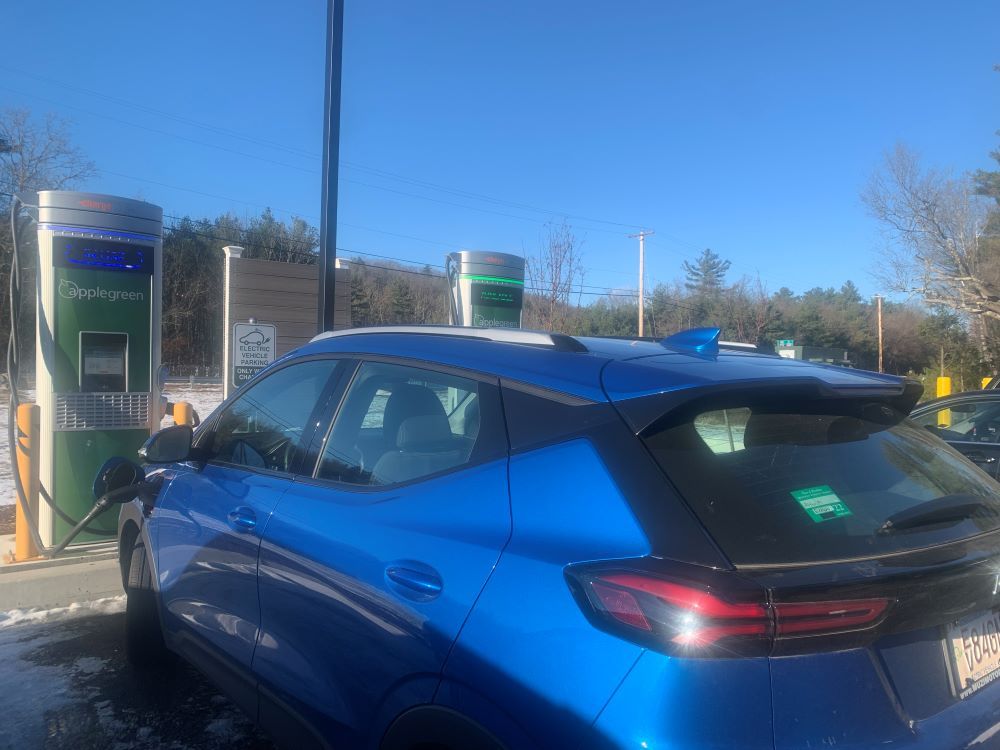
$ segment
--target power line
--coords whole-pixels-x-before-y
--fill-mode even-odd
[[[397,233],[342,221],[338,221],[339,225],[377,233],[404,239],[407,239],[433,245],[439,247],[451,247],[459,249],[465,249],[465,246],[459,244],[433,240],[418,237],[410,235]]]
[[[183,232],[218,242],[241,242],[250,248],[316,259],[316,253],[292,250],[239,238],[235,239],[199,231],[190,227],[182,227],[165,223],[164,230]],[[638,299],[638,293],[614,291],[610,288],[604,288],[593,285],[580,284],[567,290],[568,296],[586,296],[610,298]],[[402,273],[423,276],[446,281],[445,274],[438,272],[397,268],[370,263],[362,262],[360,267],[394,273]],[[434,267],[430,263],[405,259],[386,255],[338,247],[337,251],[352,255],[373,257],[398,262]],[[542,295],[551,291],[543,288],[525,285],[524,290]],[[667,300],[660,300],[665,304],[680,308],[693,310],[696,308]],[[12,194],[0,191],[0,195],[12,197]],[[291,242],[305,242],[292,238],[287,238]],[[236,230],[242,234],[250,230]],[[588,289],[600,289],[603,291],[588,291]],[[169,218],[181,218],[166,215]]]
[[[580,285],[567,290],[570,296],[577,295],[635,299],[638,295],[634,293],[618,292],[608,288],[603,291],[586,291],[588,285]],[[362,268],[424,276],[443,280],[447,278],[440,272],[396,268],[364,262]],[[346,254],[367,256],[399,262],[433,267],[433,264],[351,249],[338,246],[337,250]],[[317,257],[315,253],[310,253],[251,242],[246,242],[247,246],[252,248],[313,258]],[[183,231],[220,242],[230,242],[229,238],[213,235],[184,227]],[[549,291],[539,287],[524,286],[525,290],[537,293],[545,293]],[[182,231],[175,225],[165,225],[164,229]],[[600,288],[590,285],[594,289]]]
[[[731,266],[738,271],[742,271],[746,273],[751,273],[756,276],[762,281],[777,284],[772,279],[768,279],[761,276],[759,269],[753,268],[743,263],[734,263],[730,261]],[[665,239],[675,242],[677,244],[683,245],[699,251],[710,248],[703,247],[674,238],[664,234]],[[697,256],[686,256],[679,259],[685,262],[696,262]],[[657,244],[651,240],[650,244]]]
[[[178,115],[174,113],[140,104],[95,90],[70,84],[6,65],[0,65],[0,69],[19,74],[40,81],[46,82],[68,90],[79,92],[124,106],[129,107],[164,118],[217,133],[226,136],[308,157],[319,158],[319,154],[278,142],[258,138],[212,124]]]
[[[378,185],[348,178],[342,178],[342,182],[353,184],[418,199],[465,209],[482,212],[534,223],[539,223],[537,218],[518,215],[483,207],[473,206],[430,196],[422,195],[385,186]],[[578,228],[584,231],[592,231],[620,235],[625,234],[620,230],[616,230],[593,227],[580,226]]]
[[[152,184],[166,188],[241,204],[263,210],[270,210],[286,214],[295,218],[306,218],[314,220],[318,220],[317,216],[303,214],[287,209],[255,203],[234,198],[178,186],[163,182],[134,176],[98,167],[97,172],[105,174]]]
[[[418,186],[423,186],[462,197],[466,197],[516,208],[550,214],[556,216],[618,226],[627,229],[639,228],[639,225],[630,224],[600,219],[558,210],[541,208],[527,204],[501,199],[478,193],[450,187],[424,180],[408,177],[384,170],[348,161],[342,160],[340,166],[357,169]]]
[[[181,116],[87,88],[77,86],[9,66],[0,65],[2,69],[70,90],[76,91],[205,130],[271,148],[276,148],[311,159],[319,159],[319,154],[278,142],[253,137],[212,124]],[[640,225],[614,221],[512,201],[403,175],[387,170],[341,159],[340,166],[367,172],[371,174],[413,185],[485,202],[556,216],[629,229],[641,228]],[[301,171],[316,173],[316,169],[294,165],[140,124],[122,120],[111,115],[95,112],[63,102],[57,103],[36,94],[29,94],[6,87],[1,87],[19,95],[34,98],[122,124],[250,158]],[[413,197],[433,199],[356,180],[359,185],[386,190]],[[537,219],[500,213],[502,215],[533,222]],[[459,204],[444,202],[448,205],[476,210],[485,210]],[[585,227],[591,231],[602,231],[621,234],[613,230]]]
[[[399,238],[407,239],[432,245],[438,247],[452,247],[458,249],[465,249],[465,245],[420,237],[376,228],[338,220],[338,225],[376,233]],[[281,211],[281,213],[288,213],[294,217],[314,219],[317,218],[306,214],[288,211]],[[180,216],[164,214],[165,218],[170,218],[178,220],[188,220],[197,221],[190,216]],[[226,199],[238,202],[237,199]],[[183,188],[175,188],[181,190]]]
[[[234,240],[229,237],[222,236],[199,231],[190,227],[184,227],[175,224],[163,226],[166,229],[179,232],[184,232],[216,241],[225,243],[233,241],[242,242],[248,246],[271,251],[277,253],[283,253],[313,258],[317,257],[316,252],[290,250],[282,247],[263,245],[253,240],[238,239]],[[378,258],[408,264],[420,266],[437,267],[438,263],[425,260],[415,260],[366,251],[350,250],[338,247],[338,251],[348,252],[352,254]],[[614,288],[600,285],[586,284],[582,282],[574,286],[574,290],[599,290],[596,294],[605,294]],[[311,248],[317,247],[317,243],[308,240],[293,238],[284,238],[284,242],[306,245]],[[188,217],[181,217],[165,214],[166,218],[193,221]],[[232,230],[245,235],[254,230],[251,229]],[[367,263],[368,267],[377,267]]]
[[[0,86],[0,89],[20,95],[36,99],[62,108],[74,110],[91,116],[103,119],[123,125],[146,131],[229,153],[246,158],[254,159],[271,164],[312,174],[319,174],[319,169],[291,164],[273,159],[257,154],[250,153],[225,146],[204,141],[157,128],[127,121],[107,114],[94,112],[65,102],[57,102],[34,94],[30,94],[13,89],[6,86]]]
[[[242,237],[234,238],[203,232],[191,227],[182,227],[175,224],[165,224],[163,229],[180,232],[184,232],[222,243],[239,242],[256,249],[300,257],[317,258],[317,253],[265,245],[246,238],[250,229],[239,229],[235,230]],[[303,215],[289,210],[275,208],[227,197],[135,177],[107,170],[97,170],[105,173],[146,182],[170,188],[244,204],[264,209],[277,210],[295,217]],[[605,287],[580,283],[568,291],[572,295],[638,299],[638,293],[613,292],[611,287]],[[436,264],[423,261],[417,261],[376,253],[354,250],[338,247],[338,252],[342,252],[423,266],[435,266]],[[439,275],[405,269],[398,269],[366,263],[366,267],[389,271],[432,276],[441,279]],[[197,224],[199,220],[164,213],[165,218]],[[316,243],[297,238],[286,238],[285,242],[316,247]],[[531,287],[524,287],[528,291],[545,293],[549,290]],[[678,303],[669,303],[675,306],[690,309],[695,309]],[[437,244],[430,240],[410,237],[414,239]],[[377,232],[381,230],[364,227],[359,227]]]
[[[318,153],[276,141],[255,137],[210,123],[182,116],[88,88],[78,86],[10,66],[0,64],[0,69],[12,72],[65,89],[78,92],[150,114],[211,132],[269,148],[275,148],[307,159],[319,159]],[[640,228],[640,225],[618,222],[521,203],[403,175],[387,170],[342,159],[339,166],[412,185],[502,206],[629,229]],[[92,116],[229,153],[312,174],[318,174],[318,169],[296,165],[133,122],[89,110],[6,87],[0,87],[22,96],[28,96],[63,107],[68,107]],[[349,178],[342,178],[347,183],[458,208],[483,212],[537,224],[538,219],[450,201]],[[262,208],[267,207],[245,201],[106,170],[98,170],[108,174],[199,195]],[[698,251],[702,246],[669,235],[660,235],[663,239]],[[459,248],[463,246],[452,243],[442,243],[405,235],[395,235],[406,239]],[[607,233],[617,235],[622,231],[593,227],[580,226],[581,230]],[[291,210],[273,208],[282,213],[318,220],[315,216],[299,214]],[[354,225],[358,229],[394,236],[392,232]]]

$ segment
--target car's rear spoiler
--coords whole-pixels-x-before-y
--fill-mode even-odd
[[[898,383],[858,386],[832,385],[818,378],[803,377],[778,380],[772,378],[708,384],[666,391],[661,393],[617,401],[613,403],[633,432],[640,434],[662,418],[681,409],[688,412],[688,406],[707,410],[736,407],[749,399],[754,400],[769,395],[779,398],[817,400],[862,399],[886,404],[902,415],[908,415],[918,401],[924,390],[922,383],[912,379],[901,379]]]

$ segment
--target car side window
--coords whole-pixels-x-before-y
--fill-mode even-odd
[[[310,416],[316,409],[338,365],[338,360],[313,360],[287,366],[248,387],[220,415],[211,436],[210,454],[212,460],[253,468],[286,472],[292,469],[297,451],[301,448]]]
[[[325,443],[317,470],[317,477],[358,485],[389,485],[405,482],[458,467],[480,459],[497,448],[496,436],[489,433],[497,428],[483,421],[484,393],[495,396],[490,386],[473,379],[414,367],[366,361],[358,370]]]
[[[1000,399],[976,399],[978,400],[953,402],[947,406],[912,418],[916,423],[947,441],[987,443],[1000,443]]]

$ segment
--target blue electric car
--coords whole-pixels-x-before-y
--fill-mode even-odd
[[[129,656],[142,664],[174,651],[203,671],[287,747],[460,748],[1000,748],[1000,485],[944,442],[906,417],[920,395],[920,385],[895,377],[797,362],[720,345],[716,328],[684,332],[660,342],[590,338],[516,331],[432,327],[365,329],[326,334],[275,363],[228,399],[196,430],[174,427],[153,436],[144,450],[155,492],[122,507],[120,537]]]

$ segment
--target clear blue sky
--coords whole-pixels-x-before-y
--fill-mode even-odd
[[[880,240],[857,195],[884,151],[905,141],[931,162],[963,171],[987,166],[1000,124],[1000,37],[1000,2],[974,2],[607,2],[595,0],[423,0],[346,0],[339,246],[438,264],[446,251],[460,247],[531,253],[540,245],[545,222],[565,214],[584,243],[587,285],[635,287],[636,243],[625,236],[640,225],[657,231],[647,244],[647,284],[677,278],[681,262],[709,246],[734,263],[730,277],[758,272],[771,289],[839,285],[850,277],[866,295],[878,291],[871,274]],[[86,3],[51,0],[7,4],[0,76],[0,105],[58,112],[71,120],[75,139],[103,171],[84,188],[144,198],[175,214],[255,213],[266,205],[285,218],[292,212],[319,223],[325,4],[322,0]]]

